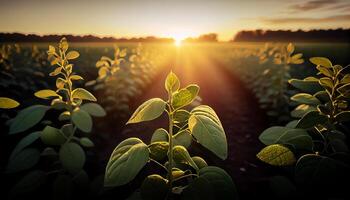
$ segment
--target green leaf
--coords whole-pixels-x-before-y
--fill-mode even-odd
[[[34,105],[29,107],[28,107],[20,111],[16,117],[13,120],[10,125],[10,129],[9,134],[13,134],[25,131],[32,127],[41,121],[41,120],[44,116],[46,112],[50,107],[41,105]]]
[[[80,107],[81,109],[86,111],[87,112],[91,115],[97,117],[102,117],[106,116],[106,112],[105,111],[99,104],[93,103],[87,103],[85,104]]]
[[[43,90],[41,90],[37,92],[36,91],[34,95],[39,98],[46,99],[48,99],[54,97],[60,97],[60,95],[58,95],[55,91],[47,89]]]
[[[183,199],[188,200],[210,200],[214,199],[227,200],[233,200],[238,199],[238,194],[234,183],[228,173],[222,169],[217,167],[212,166],[208,166],[203,168],[199,170],[199,178],[197,178],[192,182],[190,184],[186,189],[184,189],[183,195]]]
[[[135,178],[141,169],[145,166],[149,159],[149,152],[148,148],[140,139],[136,138],[129,138],[120,143],[114,150],[108,162],[106,169],[104,183],[105,187],[114,187],[123,185],[128,183]]]
[[[313,106],[304,104],[302,104],[298,106],[291,112],[291,116],[296,118],[300,118],[304,116],[307,113],[311,111],[315,111],[318,109]]]
[[[72,118],[73,123],[77,126],[78,130],[79,129],[82,131],[87,133],[91,131],[93,123],[92,120],[91,116],[85,111],[81,109],[77,108],[73,111]]]
[[[17,107],[20,105],[18,102],[12,99],[4,97],[0,97],[0,108],[5,109],[9,109]]]
[[[198,156],[194,156],[193,158],[192,156],[192,159],[195,163],[198,168],[201,169],[208,166],[208,165],[204,159]]]
[[[296,128],[296,127],[298,120],[293,120],[289,122],[286,124],[287,129],[288,128]]]
[[[325,67],[330,68],[332,68],[332,64],[330,60],[326,58],[322,57],[312,57],[311,59],[310,57],[310,62],[316,65]]]
[[[337,91],[341,94],[343,94],[341,95],[347,98],[350,98],[350,83],[349,83],[347,84],[346,84],[338,88]]]
[[[9,193],[9,199],[18,199],[18,197],[20,197],[24,199],[26,194],[32,194],[40,189],[41,186],[45,184],[47,178],[47,174],[43,171],[37,170],[33,171],[32,171],[27,174],[18,182],[16,184],[11,190]]]
[[[227,158],[227,142],[225,133],[220,121],[214,110],[208,106],[202,105],[195,108],[191,111],[191,115],[188,122],[190,131],[191,131],[192,135],[196,138],[199,143],[223,160]]]
[[[79,141],[82,146],[87,147],[93,147],[94,145],[94,144],[90,139],[86,137],[81,137]]]
[[[320,113],[318,112],[320,111],[311,111],[306,114],[299,120],[297,125],[296,128],[301,128],[306,129],[311,128],[319,124],[323,124],[327,122],[328,121],[328,117],[327,116]]]
[[[73,98],[77,99],[86,100],[93,101],[97,101],[97,99],[95,98],[93,94],[92,94],[88,91],[83,88],[78,88],[74,90],[73,89],[72,96]]]
[[[306,130],[302,129],[294,129],[285,127],[281,127],[275,126],[277,127],[272,127],[267,129],[259,136],[259,140],[266,145],[277,144],[286,144],[291,145],[296,149],[312,150],[313,146],[313,142],[311,137],[308,134]]]
[[[199,86],[194,84],[192,84],[178,91],[173,94],[172,105],[175,109],[177,109],[185,106],[190,104],[197,96],[199,91]]]
[[[153,98],[149,100],[140,105],[133,114],[128,121],[127,124],[136,123],[145,121],[149,121],[157,118],[160,116],[161,116],[165,109],[166,103],[166,102],[159,98]]]
[[[262,161],[271,165],[276,166],[286,166],[294,164],[296,161],[296,159],[292,151],[285,147],[279,144],[272,144],[274,145],[270,145],[261,150],[257,155],[258,158]]]
[[[18,153],[11,159],[9,161],[7,167],[7,171],[11,173],[13,173],[29,169],[34,166],[38,163],[40,157],[40,153],[37,149],[31,148],[26,148]]]
[[[60,121],[70,120],[71,115],[69,111],[65,111],[60,114],[58,120],[59,118],[59,122]]]
[[[72,174],[79,172],[83,167],[85,163],[86,157],[85,159],[85,154],[83,150],[79,145],[75,143],[70,142],[63,145],[62,145],[59,151],[59,158],[64,169],[65,169],[71,173],[74,173]]]
[[[335,120],[338,122],[343,122],[350,121],[350,111],[343,111],[341,112],[336,115],[335,116]]]
[[[174,135],[173,138],[174,145],[180,145],[186,147],[184,148],[188,148],[191,145],[192,141],[192,137],[190,132],[188,132],[190,131],[186,129],[184,130],[183,130]]]
[[[199,170],[199,169],[195,163],[192,159],[187,150],[185,147],[178,145],[173,147],[173,157],[175,161],[175,162],[180,163],[186,164],[191,166],[192,167],[197,170]]]
[[[67,53],[66,58],[68,60],[70,60],[75,59],[79,57],[79,53],[76,51],[71,51]]]
[[[168,194],[169,190],[168,184],[168,180],[157,174],[153,174],[148,176],[144,179],[144,180],[141,186],[140,191],[139,198],[138,198],[134,195],[132,195],[136,197],[130,198],[130,197],[126,200],[163,200],[167,199]]]
[[[169,147],[169,143],[167,142],[154,142],[149,145],[150,155],[150,157],[155,160],[161,161],[162,160],[167,156],[167,154]]]
[[[169,138],[168,140],[168,133],[165,129],[161,128],[157,128],[159,129],[155,130],[153,134],[151,139],[151,143],[158,142],[168,142]]]
[[[50,126],[46,126],[41,133],[40,137],[41,137],[42,142],[48,145],[59,145],[63,144],[66,140],[66,138],[64,137],[62,132],[58,129]]]
[[[266,145],[275,144],[275,143],[279,137],[281,135],[287,131],[292,129],[290,128],[279,126],[274,126],[265,130],[260,134],[259,139],[262,143]]]
[[[314,190],[320,190],[318,191],[326,190],[328,193],[332,188],[337,188],[338,192],[342,192],[342,189],[348,188],[342,184],[348,180],[349,166],[344,164],[344,163],[328,157],[312,154],[308,154],[301,157],[298,161],[295,168],[295,180],[298,185],[304,188],[308,188]]]
[[[38,131],[36,132],[34,132],[21,139],[18,143],[15,148],[12,152],[10,156],[10,160],[11,160],[20,152],[25,148],[37,140],[40,136],[40,132]]]
[[[290,79],[288,82],[293,86],[298,89],[299,89],[303,92],[309,93],[313,94],[319,91],[322,91],[323,89],[320,85],[317,78],[316,80],[310,79],[306,79],[302,80],[296,79]]]
[[[180,82],[177,76],[172,72],[171,72],[167,75],[165,83],[165,89],[169,92],[167,93],[172,93],[177,91],[180,87]]]
[[[174,115],[174,119],[175,123],[187,123],[187,122],[189,118],[190,114],[187,110],[181,109],[180,109],[176,111]]]
[[[302,104],[313,105],[317,105],[321,103],[317,98],[309,94],[305,93],[298,93],[291,97],[291,100],[295,101]]]

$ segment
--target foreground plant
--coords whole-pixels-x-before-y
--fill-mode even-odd
[[[78,51],[68,51],[68,43],[64,37],[59,44],[58,49],[49,45],[48,55],[52,65],[56,67],[50,76],[59,76],[56,80],[56,90],[45,89],[36,92],[35,96],[39,98],[52,101],[50,106],[42,105],[36,105],[30,106],[20,111],[16,117],[10,121],[10,134],[17,134],[29,130],[40,122],[44,127],[42,130],[33,132],[24,137],[17,145],[11,154],[8,166],[7,171],[11,173],[17,172],[29,169],[36,165],[41,157],[51,160],[54,158],[52,163],[46,170],[34,170],[27,175],[16,185],[12,194],[22,192],[23,187],[38,187],[44,182],[36,183],[31,186],[23,185],[40,180],[44,181],[49,174],[58,174],[57,178],[54,185],[58,193],[69,191],[60,191],[62,184],[72,184],[73,177],[82,176],[88,179],[86,174],[83,170],[86,158],[85,153],[82,147],[90,148],[94,146],[93,142],[86,135],[91,131],[93,123],[91,116],[101,117],[106,114],[102,107],[95,103],[85,103],[82,101],[90,101],[95,102],[96,98],[89,92],[83,88],[74,88],[74,82],[84,78],[74,73],[73,65],[68,62],[79,57]],[[45,115],[50,109],[55,110],[60,112],[56,124],[49,120],[42,121]],[[43,150],[32,147],[31,146],[39,137],[44,144],[46,148]]]
[[[192,84],[180,89],[180,82],[175,74],[170,72],[167,77],[165,83],[165,88],[168,94],[168,101],[158,98],[154,98],[147,101],[138,107],[127,123],[128,124],[154,120],[165,112],[169,120],[169,126],[168,130],[160,128],[155,131],[149,145],[145,144],[142,140],[134,137],[122,141],[114,150],[106,167],[104,183],[106,187],[114,187],[124,185],[133,180],[145,165],[149,162],[153,162],[157,164],[164,173],[150,175],[146,177],[141,187],[141,195],[142,199],[172,199],[176,195],[180,196],[184,199],[232,199],[236,198],[235,188],[232,179],[224,170],[217,167],[207,165],[206,161],[202,158],[197,156],[191,157],[187,149],[191,145],[192,141],[196,141],[220,158],[224,160],[227,158],[227,143],[225,133],[221,123],[214,110],[208,106],[202,105],[196,107],[189,112],[183,108],[190,104],[197,97],[199,90],[198,85]]]
[[[323,194],[327,192],[333,195],[340,195],[346,191],[341,183],[349,178],[350,163],[346,160],[349,158],[349,149],[346,140],[350,130],[343,124],[350,121],[350,111],[349,107],[350,91],[350,66],[343,67],[339,65],[334,65],[326,58],[318,57],[310,58],[310,62],[316,65],[319,77],[308,77],[302,80],[294,79],[289,80],[290,84],[303,91],[291,97],[291,100],[299,104],[291,113],[292,117],[299,118],[299,120],[293,120],[284,127],[277,126],[266,129],[259,137],[260,141],[267,145],[257,156],[261,160],[269,164],[276,166],[282,166],[295,165],[295,180],[297,184],[302,190],[309,191],[317,190]]]

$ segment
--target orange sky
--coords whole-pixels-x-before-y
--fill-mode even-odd
[[[269,0],[173,0],[100,0],[96,1],[90,0],[78,0],[72,1],[60,0],[0,0],[0,32],[18,32],[44,34],[62,33],[77,34],[92,34],[100,36],[128,37],[152,35],[166,37],[181,37],[196,36],[200,34],[212,32],[218,33],[220,40],[230,40],[236,32],[243,29],[301,29],[350,27],[350,0],[313,0],[309,1]]]

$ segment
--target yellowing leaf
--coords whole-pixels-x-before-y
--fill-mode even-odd
[[[70,76],[70,79],[73,80],[83,80],[83,78],[81,76],[77,75],[74,75]]]
[[[59,89],[64,88],[65,84],[65,80],[62,78],[57,78],[56,81],[56,87]]]
[[[18,102],[12,99],[4,97],[0,97],[0,108],[5,109],[9,109],[14,108],[20,105]]]
[[[51,97],[60,97],[60,95],[58,95],[55,91],[47,89],[43,90],[41,90],[35,93],[34,95],[39,98],[45,99],[49,99]]]
[[[288,149],[288,148],[278,144],[273,144],[275,145],[270,145],[261,150],[257,155],[258,158],[262,161],[271,165],[276,166],[286,166],[294,164],[296,161],[296,159],[292,151]]]
[[[316,65],[321,66],[328,68],[332,68],[332,64],[330,60],[326,58],[322,57],[312,57],[314,58],[310,58],[310,62]]]
[[[74,90],[73,89],[72,96],[74,98],[83,100],[96,101],[98,100],[94,97],[94,95],[90,93],[90,92],[82,88],[78,88]]]
[[[79,57],[79,53],[76,51],[71,51],[67,53],[66,58],[69,60],[75,59]]]
[[[287,47],[288,54],[289,52],[290,54],[294,52],[295,48],[293,44],[291,43],[289,43]]]
[[[69,46],[67,41],[65,37],[64,37],[60,40],[59,47],[61,51],[66,52]]]

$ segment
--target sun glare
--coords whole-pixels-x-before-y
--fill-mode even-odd
[[[174,44],[177,46],[181,46],[181,45],[183,41],[184,40],[189,37],[190,37],[190,34],[186,34],[185,32],[181,32],[179,33],[172,33],[171,37],[174,39]]]
[[[174,38],[174,42],[175,46],[180,46],[181,44],[183,39],[179,38]]]

